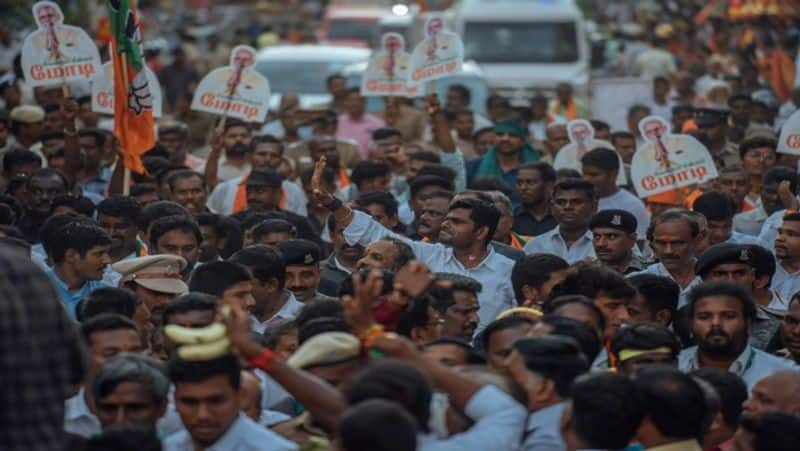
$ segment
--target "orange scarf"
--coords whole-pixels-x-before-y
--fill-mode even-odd
[[[566,116],[565,114],[567,120],[572,120],[577,119],[577,112],[575,103],[571,98],[566,107]],[[563,104],[559,100],[553,103],[551,109],[550,114],[557,115]]]
[[[238,185],[232,209],[232,213],[235,214],[247,209],[247,197],[246,182],[250,174],[248,173],[247,175],[243,176],[241,181]],[[285,209],[287,199],[285,190],[282,187],[280,191],[279,206],[280,209]]]
[[[509,246],[515,249],[522,250],[527,242],[531,237],[525,237],[512,232],[510,235],[510,239]]]
[[[338,189],[341,190],[345,188],[350,185],[351,182],[349,177],[345,169],[339,169],[339,178]]]

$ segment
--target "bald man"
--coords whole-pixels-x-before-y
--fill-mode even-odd
[[[757,417],[766,413],[775,412],[786,413],[794,415],[800,415],[800,371],[781,371],[764,378],[757,382],[753,388],[751,397],[743,403],[744,416]]]

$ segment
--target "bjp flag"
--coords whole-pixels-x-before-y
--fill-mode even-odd
[[[113,49],[112,54],[114,77],[114,131],[124,152],[124,166],[135,173],[144,173],[144,168],[140,157],[156,144],[153,115],[153,100],[144,69],[145,65],[143,56],[142,41],[135,0],[107,0]]]

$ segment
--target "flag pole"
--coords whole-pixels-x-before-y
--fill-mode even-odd
[[[124,171],[123,182],[123,195],[130,195],[130,187],[131,175],[130,168],[126,166],[123,158]],[[121,63],[122,70],[122,74],[123,83],[127,91],[129,86],[128,73],[127,60],[123,59]],[[127,101],[127,99],[114,99],[115,102],[123,101]],[[124,152],[126,149],[123,149]]]

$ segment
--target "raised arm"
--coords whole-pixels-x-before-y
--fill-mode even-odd
[[[207,159],[204,173],[207,183],[210,189],[216,187],[219,182],[218,177],[218,173],[219,161],[221,157],[223,149],[223,133],[219,130],[215,129],[211,134],[210,142],[211,150]]]

